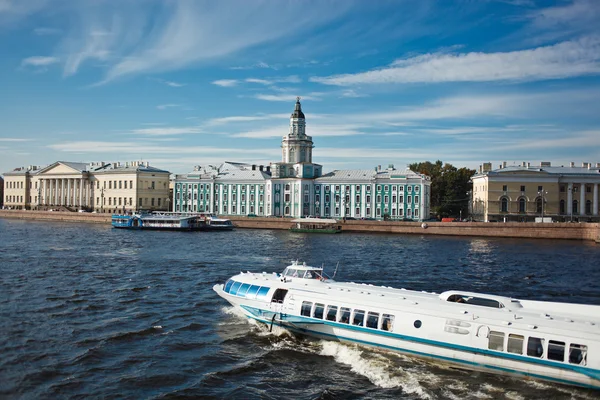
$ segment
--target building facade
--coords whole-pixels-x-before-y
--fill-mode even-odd
[[[423,220],[429,218],[430,179],[407,169],[397,171],[392,164],[386,170],[379,167],[369,170],[337,170],[323,175],[323,166],[312,162],[313,139],[306,134],[305,116],[298,98],[290,118],[290,126],[288,134],[282,138],[282,160],[267,166],[228,162],[218,166],[198,166],[188,174],[176,176],[173,195],[174,212],[211,212],[220,214],[244,216],[248,215],[290,217],[316,216],[334,218],[359,218]]]
[[[104,213],[122,213],[143,210],[167,210],[169,201],[169,172],[152,167],[146,162],[135,161],[128,163],[115,162],[81,163],[59,161],[43,168],[32,166],[25,168],[19,168],[4,174],[5,180],[5,206],[14,209],[57,210],[70,211],[83,210]]]
[[[472,177],[473,189],[470,207],[473,219],[480,221],[514,221],[531,222],[544,217],[546,221],[599,221],[598,188],[600,181],[600,163],[583,163],[580,167],[571,162],[569,166],[552,166],[550,162],[542,162],[538,167],[524,162],[520,165],[508,166],[504,163],[493,171],[490,163],[483,164],[477,174]]]

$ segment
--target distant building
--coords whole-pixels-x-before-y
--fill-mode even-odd
[[[5,190],[4,198],[6,207],[21,209],[47,210],[51,209],[75,211],[80,209],[108,213],[126,212],[142,210],[167,210],[169,201],[169,172],[151,166],[146,162],[136,161],[128,163],[113,162],[81,163],[59,161],[43,168],[32,166],[25,168],[18,168],[4,174],[5,180],[4,184]]]
[[[306,134],[305,116],[298,98],[290,120],[290,128],[288,134],[282,138],[282,161],[265,166],[231,162],[226,162],[221,165],[196,166],[191,173],[176,176],[173,197],[174,211],[185,212],[211,212],[228,215],[251,215],[289,217],[315,216],[341,218],[361,218],[422,220],[429,217],[430,201],[430,181],[428,177],[406,169],[396,170],[392,164],[386,169],[379,167],[367,170],[338,170],[323,174],[323,167],[312,160],[313,139]]]
[[[2,176],[0,176],[0,208],[3,208],[4,202],[4,180]]]
[[[481,166],[477,174],[472,177],[473,187],[471,206],[471,215],[475,220],[486,221],[533,221],[537,218],[550,218],[554,221],[599,221],[598,206],[598,185],[600,181],[600,163],[593,164],[584,162],[579,168],[573,162],[568,166],[552,166],[550,162],[543,162],[537,167],[524,162],[520,165],[508,166],[504,163],[493,171],[491,163],[486,163]]]

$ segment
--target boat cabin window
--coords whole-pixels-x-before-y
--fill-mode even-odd
[[[260,286],[254,285],[252,285],[248,290],[246,294],[246,298],[253,299],[255,299],[258,292],[260,288]],[[268,291],[268,288],[267,289]]]
[[[229,293],[233,295],[236,295],[238,290],[241,285],[241,283],[239,282],[234,282],[231,288]]]
[[[362,310],[354,310],[353,318],[352,321],[352,325],[363,326],[365,312]]]
[[[392,331],[393,327],[394,320],[394,316],[392,315],[387,314],[383,314],[382,324],[381,329],[385,331]]]
[[[571,344],[569,351],[569,363],[573,364],[586,365],[587,351],[587,346],[583,345],[575,344]]]
[[[337,306],[333,306],[329,305],[327,308],[327,315],[326,319],[330,321],[336,321],[337,312],[338,308]]]
[[[543,356],[544,352],[544,339],[534,337],[530,337],[528,338],[527,349],[527,355],[529,356],[541,358]]]
[[[287,289],[276,289],[276,290],[273,295],[271,302],[276,303],[283,303],[285,297],[288,291]]]
[[[310,317],[310,313],[312,308],[312,302],[304,301],[303,302],[301,308],[301,315],[304,316]]]
[[[366,326],[369,328],[377,329],[378,328],[379,318],[379,313],[372,312],[368,312],[367,317]]]
[[[247,292],[251,285],[246,283],[244,284],[242,284],[238,291],[237,295],[240,296],[245,296]]]
[[[323,319],[324,309],[324,304],[316,303],[315,306],[313,313],[313,316],[314,318]]]
[[[466,295],[455,294],[448,297],[447,300],[449,302],[463,303],[471,305],[483,306],[493,308],[504,308],[504,304],[494,299],[485,298],[479,297],[474,297]]]
[[[490,331],[489,336],[488,348],[492,350],[501,351],[505,350],[504,349],[504,340],[505,334],[502,332],[494,331]]]
[[[508,353],[523,354],[523,348],[524,336],[520,335],[513,334],[509,334],[508,339],[507,348]]]
[[[340,317],[339,322],[341,323],[348,324],[350,319],[351,310],[350,308],[342,307],[341,306],[340,313]]]
[[[550,360],[560,361],[564,361],[565,349],[565,343],[559,341],[549,340],[547,358]]]
[[[229,291],[231,287],[234,282],[233,280],[229,279],[226,283],[224,289],[225,292],[228,293],[229,293]]]
[[[258,300],[266,300],[268,292],[269,292],[270,288],[268,287],[260,287],[260,288],[257,293],[256,298]]]

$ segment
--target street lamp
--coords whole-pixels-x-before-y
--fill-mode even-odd
[[[100,203],[101,207],[101,213],[103,213],[104,197],[104,188],[101,188],[101,205]]]
[[[542,224],[544,221],[544,211],[545,195],[549,194],[548,193],[547,191],[541,190],[539,191],[538,192],[538,196],[540,196],[542,201],[541,206],[541,210]]]

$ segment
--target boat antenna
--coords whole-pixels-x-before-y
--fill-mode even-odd
[[[333,274],[332,279],[335,278],[338,268],[339,264],[339,260],[338,263],[337,262],[336,267]]]

